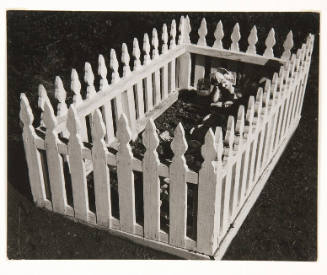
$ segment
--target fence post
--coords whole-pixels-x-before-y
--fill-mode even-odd
[[[197,230],[197,248],[199,252],[212,255],[217,248],[218,244],[219,229],[220,225],[221,197],[221,179],[219,176],[222,166],[221,160],[222,154],[222,143],[221,128],[217,129],[217,136],[218,140],[215,140],[215,136],[210,128],[205,137],[205,142],[201,149],[201,153],[204,159],[199,174],[198,199]]]
[[[198,81],[205,76],[205,56],[201,55],[196,55],[195,59],[194,74],[194,86],[196,89]],[[207,30],[207,26],[205,18],[203,18],[201,22],[200,28],[199,28],[198,32],[199,38],[197,44],[199,46],[207,46],[206,40]]]
[[[233,51],[239,52],[239,43],[238,43],[241,37],[240,32],[239,22],[238,24],[237,22],[234,26],[233,31],[231,35],[231,39],[232,43],[230,47],[230,50]]]
[[[184,129],[180,122],[175,130],[174,138],[171,144],[171,148],[174,154],[169,170],[170,174],[169,195],[169,244],[179,247],[185,247],[186,228],[187,206],[187,194],[186,173],[188,169],[184,155],[187,149],[187,143],[185,139]]]
[[[176,59],[174,59],[170,62],[169,67],[170,80],[169,83],[169,91],[171,92],[175,91],[176,87]],[[171,38],[170,40],[169,49],[172,49],[176,47],[176,22],[173,18],[171,25],[170,34]]]
[[[274,46],[276,42],[275,37],[275,32],[273,28],[271,28],[270,32],[269,32],[265,42],[266,48],[264,54],[262,55],[269,58],[273,58],[274,56],[273,50],[273,46]]]
[[[111,203],[110,182],[109,171],[106,160],[106,156],[107,150],[106,145],[104,141],[104,137],[106,133],[105,125],[104,125],[100,111],[101,110],[96,110],[92,117],[92,142],[93,140],[92,152],[93,170],[94,182],[95,200],[96,210],[97,224],[107,227],[111,228]]]
[[[42,167],[40,156],[34,141],[37,136],[34,128],[32,124],[34,119],[34,117],[27,98],[23,92],[20,96],[20,110],[19,117],[23,124],[23,138],[25,153],[28,169],[29,178],[31,190],[34,202],[40,207],[45,207],[50,210],[52,210],[52,206],[50,201],[46,197]]]
[[[86,174],[84,162],[82,154],[83,147],[80,134],[79,135],[80,127],[80,122],[77,114],[75,109],[73,105],[71,105],[68,111],[67,126],[69,133],[70,133],[68,145],[68,150],[71,178],[72,182],[73,196],[74,209],[76,218],[91,223],[95,223],[95,215],[89,209],[88,192],[87,187]]]
[[[44,121],[46,128],[45,145],[46,151],[47,165],[49,174],[49,178],[51,190],[51,194],[53,210],[55,212],[72,216],[74,215],[73,209],[68,205],[65,186],[65,182],[63,166],[63,160],[61,156],[58,151],[58,145],[60,141],[55,130],[57,124],[57,120],[50,102],[46,100],[44,107]]]
[[[189,89],[189,88],[191,84],[191,54],[189,53],[185,53],[177,59],[177,65],[178,71],[177,69],[178,81],[178,88],[183,89]],[[181,16],[179,28],[180,34],[178,44],[188,43],[186,42],[190,40],[187,38],[186,29],[188,25],[188,23],[186,19],[182,16]]]
[[[144,156],[143,163],[143,185],[144,217],[144,237],[150,239],[155,240],[159,240],[160,236],[160,186],[158,170],[159,162],[158,154],[156,150],[159,143],[159,139],[156,132],[156,128],[154,123],[152,119],[149,119],[142,136],[143,138],[143,143],[146,149]]]
[[[117,168],[118,186],[119,200],[120,222],[121,230],[130,233],[135,233],[135,225],[136,221],[135,210],[135,203],[134,180],[134,176],[132,168],[133,155],[129,143],[131,139],[131,134],[126,116],[123,113],[118,121],[117,136],[119,143],[117,155]]]

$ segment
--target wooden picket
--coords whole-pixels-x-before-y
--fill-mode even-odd
[[[57,121],[50,101],[45,101],[44,106],[44,121],[46,129],[45,143],[46,149],[46,154],[51,192],[52,207],[54,212],[56,212],[67,215],[73,216],[74,212],[72,208],[68,205],[67,200],[65,185],[65,181],[63,167],[63,160],[58,150],[58,145],[60,142],[57,134],[55,131]]]
[[[92,153],[93,170],[94,178],[94,186],[95,194],[96,212],[97,224],[107,227],[111,227],[111,199],[110,182],[109,171],[106,160],[107,149],[105,144],[104,137],[106,133],[105,126],[100,111],[96,110],[93,115],[92,124],[92,142],[93,140]]]
[[[202,155],[204,159],[201,169],[199,172],[198,202],[197,237],[197,248],[199,252],[211,254],[215,251],[218,245],[218,237],[220,222],[220,211],[221,204],[220,200],[221,188],[221,181],[218,177],[222,169],[222,131],[220,127],[217,131],[217,140],[215,140],[215,136],[210,128],[205,137],[205,142],[201,149]]]
[[[118,122],[117,136],[119,140],[119,144],[117,156],[117,168],[118,184],[119,202],[120,224],[121,230],[130,233],[135,233],[135,225],[136,221],[135,210],[135,203],[134,180],[134,176],[132,168],[133,168],[132,163],[133,157],[129,143],[131,139],[131,133],[126,116],[122,114]]]
[[[68,114],[67,127],[70,134],[69,139],[67,151],[69,156],[69,165],[70,169],[72,186],[73,194],[73,200],[75,215],[76,218],[91,223],[95,223],[95,217],[94,213],[89,210],[88,192],[87,187],[86,174],[85,165],[83,159],[83,146],[81,137],[79,133],[81,128],[80,123],[75,107],[72,104],[69,109]]]
[[[171,144],[171,148],[174,154],[170,167],[169,172],[170,181],[169,188],[169,209],[172,209],[169,213],[169,244],[179,247],[185,247],[186,230],[187,204],[187,191],[186,176],[188,169],[184,155],[188,147],[185,138],[184,130],[182,125],[183,124],[179,123],[174,133],[174,138]]]
[[[160,187],[159,176],[158,171],[160,162],[159,161],[158,154],[156,150],[159,143],[159,139],[156,132],[156,128],[154,124],[153,120],[150,119],[147,125],[143,134],[143,143],[146,148],[146,150],[143,161],[143,187],[144,209],[144,237],[154,240],[159,240],[160,234]]]
[[[26,95],[22,93],[20,97],[20,112],[19,117],[23,124],[23,133],[22,133],[28,170],[30,185],[33,199],[37,206],[41,207],[45,207],[50,210],[52,210],[52,206],[51,202],[47,199],[45,191],[44,180],[41,161],[39,152],[34,141],[37,136],[34,128],[32,124],[34,120],[34,117]]]
[[[235,233],[234,225],[238,230],[240,217],[249,211],[248,205],[258,188],[263,184],[288,140],[297,126],[301,113],[308,76],[314,41],[314,37],[310,34],[300,49],[293,53],[293,32],[289,31],[283,45],[283,52],[280,58],[276,57],[273,49],[276,43],[274,28],[270,30],[264,42],[266,47],[262,56],[257,53],[256,46],[259,41],[256,26],[252,28],[247,39],[248,45],[244,53],[240,47],[240,25],[236,23],[231,34],[231,43],[227,50],[223,46],[224,31],[222,22],[218,21],[213,35],[215,39],[212,47],[207,44],[208,29],[206,19],[202,19],[195,44],[190,39],[191,25],[189,16],[181,16],[179,23],[177,44],[176,20],[172,20],[169,33],[165,23],[162,27],[160,52],[157,29],[152,29],[151,46],[147,33],[143,39],[143,57],[136,37],[133,41],[133,69],[130,65],[130,57],[126,43],[122,43],[121,66],[123,74],[119,76],[120,66],[113,48],[110,53],[111,84],[107,79],[107,68],[103,54],[98,57],[99,92],[96,90],[95,77],[90,63],[86,62],[84,68],[84,80],[86,84],[86,99],[81,96],[81,85],[77,71],[72,69],[70,87],[73,93],[73,104],[68,108],[66,101],[67,95],[63,81],[58,75],[55,79],[55,97],[58,102],[55,114],[45,88],[41,83],[38,88],[39,97],[38,106],[42,112],[38,130],[44,133],[43,137],[37,135],[32,125],[34,118],[26,96],[22,93],[20,116],[23,126],[23,138],[33,199],[37,205],[120,234],[130,239],[186,257],[221,257]],[[263,65],[269,60],[280,63],[279,73],[275,72],[271,80],[267,80],[264,89],[259,88],[255,97],[250,96],[247,107],[239,106],[236,121],[232,115],[228,118],[225,138],[220,127],[214,132],[210,128],[201,147],[201,154],[204,160],[198,173],[189,170],[184,155],[188,148],[183,126],[179,123],[175,130],[171,146],[174,155],[169,166],[160,163],[157,151],[159,140],[154,120],[176,100],[179,90],[196,87],[199,79],[205,76],[206,66],[212,73],[216,70],[221,58]],[[169,186],[166,193],[169,200],[169,233],[160,230],[160,177],[165,178]],[[143,180],[143,223],[136,222],[136,199],[134,177],[135,172],[141,173]],[[117,168],[119,207],[119,219],[112,217],[111,185],[110,180],[112,175],[108,165]],[[187,236],[187,220],[188,184],[197,184],[197,192],[193,192],[193,226],[197,228],[192,237]],[[146,150],[142,160],[134,158],[130,142],[142,132],[142,142]],[[68,206],[64,168],[64,161],[68,164],[72,184],[73,204]],[[93,171],[95,212],[90,211],[87,175]],[[50,186],[51,196],[46,196],[47,178]],[[41,157],[40,150],[46,152],[46,158]],[[90,123],[91,133],[87,132],[87,122]],[[112,153],[108,147],[113,147],[118,153]],[[92,142],[90,146],[82,142]],[[194,83],[190,82],[193,73]]]

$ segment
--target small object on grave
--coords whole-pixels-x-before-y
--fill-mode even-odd
[[[169,131],[167,131],[167,130],[163,132],[159,135],[162,140],[166,142],[170,142],[172,140],[172,136],[171,138]]]
[[[197,86],[197,96],[211,96],[211,106],[222,107],[229,108],[233,103],[233,101],[243,96],[239,93],[235,93],[236,77],[236,73],[231,72],[224,68],[217,68],[216,72],[210,74],[208,78],[199,79]]]

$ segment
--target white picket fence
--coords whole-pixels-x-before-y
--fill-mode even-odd
[[[85,63],[85,79],[87,86],[87,99],[82,99],[78,73],[73,68],[71,76],[71,89],[74,94],[73,104],[67,107],[65,86],[58,76],[55,80],[55,95],[59,102],[56,116],[44,86],[39,87],[39,106],[42,110],[40,129],[35,129],[32,124],[34,119],[27,97],[21,93],[21,105],[20,118],[23,123],[23,136],[32,194],[37,205],[99,227],[142,244],[187,258],[221,258],[263,187],[271,171],[299,122],[308,75],[314,39],[312,34],[295,54],[290,54],[293,44],[292,31],[288,34],[284,44],[284,52],[280,58],[274,57],[273,48],[275,41],[273,28],[265,40],[266,49],[263,56],[257,54],[255,45],[258,40],[255,27],[251,30],[248,40],[249,45],[246,52],[240,52],[238,44],[240,37],[239,24],[235,25],[231,37],[232,43],[229,50],[222,47],[222,39],[224,35],[222,23],[218,23],[214,35],[216,39],[212,47],[206,44],[207,26],[204,18],[201,23],[197,44],[192,44],[189,37],[191,26],[188,16],[180,19],[178,42],[176,46],[176,22],[171,23],[169,49],[168,44],[169,37],[166,24],[162,29],[162,46],[160,55],[158,49],[159,41],[156,29],[152,32],[152,54],[148,35],[144,34],[143,49],[143,65],[140,60],[141,54],[137,38],[133,40],[134,71],[129,66],[130,58],[126,44],[122,46],[123,77],[118,74],[119,63],[114,50],[110,51],[110,64],[112,80],[109,86],[104,55],[99,55],[98,73],[100,77],[100,90],[96,92],[91,64]],[[159,141],[153,120],[161,114],[176,101],[179,90],[192,88],[190,75],[194,74],[194,83],[204,75],[206,60],[221,58],[262,65],[271,60],[281,63],[279,72],[275,72],[273,79],[266,81],[265,89],[259,88],[255,97],[250,96],[247,108],[239,106],[237,118],[229,116],[225,137],[220,127],[207,132],[201,151],[204,160],[199,173],[189,170],[184,156],[187,146],[183,126],[177,125],[171,146],[174,156],[169,166],[160,163],[157,152]],[[187,237],[187,210],[188,184],[197,185],[196,237]],[[162,231],[160,221],[160,176],[169,180],[169,232]],[[134,171],[143,173],[143,225],[136,222]],[[116,168],[118,185],[119,209],[119,218],[112,216],[112,204],[110,172],[109,166]],[[142,131],[142,141],[146,151],[142,160],[135,158],[132,153],[130,143]],[[68,164],[72,188],[73,204],[68,204],[64,171],[64,163]],[[93,171],[95,211],[90,211],[87,175]],[[116,147],[117,154],[111,152],[107,147]],[[194,64],[191,64],[191,54],[195,54]],[[88,134],[88,122],[91,130]]]

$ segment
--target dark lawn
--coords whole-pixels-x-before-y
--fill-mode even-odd
[[[175,257],[140,246],[113,236],[106,232],[75,223],[59,215],[36,208],[33,204],[30,192],[18,118],[19,108],[19,92],[25,92],[30,99],[36,118],[37,85],[42,82],[48,90],[50,99],[53,99],[53,83],[55,75],[63,76],[67,91],[70,71],[73,66],[82,73],[84,61],[90,61],[95,73],[98,53],[104,54],[108,65],[109,48],[115,48],[119,57],[121,42],[127,42],[130,51],[133,36],[138,37],[141,43],[144,31],[150,34],[154,25],[161,34],[162,23],[167,23],[169,28],[172,17],[179,20],[179,14],[166,13],[154,14],[138,13],[133,15],[126,13],[92,13],[18,12],[12,11],[7,13],[8,48],[8,258],[15,259],[174,259]],[[247,37],[252,25],[256,23],[259,38],[265,38],[270,28],[275,27],[277,41],[283,40],[290,28],[294,33],[295,47],[297,48],[308,32],[316,34],[315,46],[309,80],[300,124],[267,183],[263,191],[225,255],[224,259],[265,260],[316,260],[317,256],[317,146],[318,124],[318,96],[319,16],[314,14],[249,13],[221,14],[206,14],[209,29],[208,44],[212,44],[214,27],[219,19],[223,21],[225,32],[224,44],[228,46],[230,33],[235,22],[240,22],[242,36]],[[204,13],[190,14],[193,30],[191,34],[192,41],[196,41],[197,27]],[[282,50],[280,43],[275,47],[275,54],[279,56]],[[246,49],[246,38],[244,43],[240,44],[242,50]],[[261,44],[257,52],[262,53],[264,49]]]

